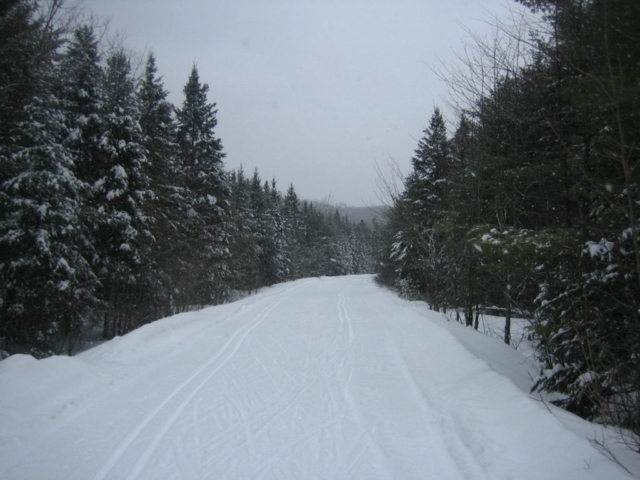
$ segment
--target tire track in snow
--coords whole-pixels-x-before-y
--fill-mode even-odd
[[[246,324],[234,333],[216,355],[206,362],[187,379],[182,383],[139,422],[119,444],[113,453],[94,477],[93,480],[104,480],[127,450],[131,446],[144,430],[158,415],[166,406],[202,374],[219,360],[222,361],[198,383],[178,406],[140,458],[138,460],[126,478],[128,480],[134,480],[138,476],[153,454],[169,429],[189,403],[212,377],[230,360],[240,347],[248,334],[267,318],[271,312],[284,300],[279,298],[297,293],[309,282],[304,282],[299,285],[276,295],[277,299],[259,312],[254,321]]]

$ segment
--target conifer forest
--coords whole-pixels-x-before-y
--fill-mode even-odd
[[[637,449],[640,420],[640,5],[637,0],[517,0],[531,13],[509,24],[496,21],[494,39],[474,37],[456,65],[443,65],[438,74],[449,87],[448,110],[437,108],[427,118],[407,175],[402,175],[381,223],[355,223],[336,212],[329,213],[300,198],[293,185],[281,189],[275,179],[261,179],[259,172],[225,168],[224,140],[216,137],[217,107],[195,64],[185,75],[182,105],[170,104],[153,52],[137,67],[128,49],[103,43],[94,25],[62,16],[64,1],[6,0],[0,4],[0,351],[29,353],[37,357],[78,352],[86,329],[99,327],[105,340],[175,313],[227,302],[266,286],[302,277],[376,273],[378,282],[476,329],[481,315],[489,313],[505,317],[504,342],[511,345],[510,319],[527,318],[541,371],[531,391],[557,392],[557,404],[583,417],[626,428]]]
[[[505,342],[509,345],[511,316],[528,317],[542,370],[532,389],[559,393],[558,404],[579,415],[640,432],[640,164],[640,2],[630,0],[520,0],[538,15],[527,31],[504,24],[495,25],[503,41],[491,43],[477,37],[461,58],[461,65],[444,67],[442,73],[460,117],[450,128],[436,107],[412,158],[412,170],[396,195],[385,230],[386,246],[380,268],[380,281],[396,287],[407,298],[426,300],[434,310],[450,310],[466,326],[478,328],[478,315],[490,310],[505,317]]]
[[[299,198],[292,184],[282,193],[274,180],[262,180],[258,172],[226,171],[222,142],[216,135],[216,104],[209,99],[208,85],[199,78],[197,66],[185,74],[184,101],[179,107],[170,104],[152,52],[137,75],[126,48],[101,45],[94,25],[81,23],[70,27],[57,20],[64,2],[3,1],[0,22],[0,102],[3,114],[0,129],[0,350],[27,351],[36,357],[77,352],[87,327],[100,327],[105,340],[171,314],[224,302],[271,284],[302,277],[373,272],[373,230],[362,221],[356,225],[337,213],[328,214]]]

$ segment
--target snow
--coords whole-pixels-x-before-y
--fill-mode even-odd
[[[115,179],[124,179],[128,178],[128,176],[125,169],[120,165],[115,165],[112,169],[113,174]],[[126,147],[126,141],[125,143],[122,139],[119,143],[119,148],[124,148],[125,145]]]
[[[592,382],[597,379],[596,373],[588,371],[590,372],[586,372],[578,377],[577,381],[583,388]]]
[[[531,363],[523,354],[493,338],[449,321],[444,315],[429,311],[422,302],[408,302],[377,286],[369,275],[307,279],[275,286],[239,301],[161,320],[74,357],[54,357],[40,361],[18,354],[0,362],[0,478],[5,479],[311,479],[622,479],[634,478],[592,446],[588,438],[605,438],[608,432],[529,395]],[[627,464],[637,462],[633,454],[614,449]]]
[[[609,257],[614,248],[614,244],[611,242],[603,238],[598,243],[594,242],[587,242],[587,250],[592,258]]]

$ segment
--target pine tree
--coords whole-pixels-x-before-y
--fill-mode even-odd
[[[164,88],[162,79],[158,77],[155,56],[149,53],[138,95],[140,125],[142,136],[142,143],[147,153],[147,161],[143,165],[143,173],[149,178],[151,194],[151,198],[143,204],[146,216],[149,220],[149,229],[152,235],[150,258],[150,268],[153,273],[154,284],[153,291],[154,299],[152,303],[155,310],[154,317],[159,318],[172,314],[175,308],[174,291],[174,279],[180,270],[180,265],[175,249],[179,242],[182,219],[180,213],[182,198],[180,185],[175,182],[178,172],[176,163],[178,158],[177,127],[173,114],[174,108],[167,99],[168,93]]]
[[[0,133],[2,140],[2,148],[10,145],[11,127],[25,118],[23,108],[38,91],[41,86],[43,68],[51,67],[51,56],[55,55],[60,38],[52,32],[45,30],[42,20],[38,17],[37,4],[27,0],[5,0],[0,8],[0,104],[3,120],[0,124]],[[5,167],[0,175],[8,173]]]
[[[91,193],[92,204],[99,214],[100,222],[96,225],[95,240],[99,259],[97,265],[102,284],[102,296],[110,308],[105,320],[105,336],[110,337],[116,334],[122,334],[138,326],[146,316],[151,296],[150,291],[154,282],[150,271],[150,246],[152,239],[149,229],[149,219],[146,215],[144,205],[151,197],[148,180],[142,169],[147,160],[138,119],[138,110],[130,62],[123,51],[116,51],[108,57],[104,81],[104,99],[102,116],[105,129],[100,140],[98,161],[94,163],[93,179]]]
[[[157,76],[156,59],[154,53],[149,53],[140,87],[138,91],[138,98],[140,119],[139,123],[144,136],[145,146],[148,152],[149,162],[148,170],[155,183],[167,188],[166,182],[170,181],[177,151],[177,129],[173,115],[174,108],[168,100],[168,93],[164,88],[162,78]]]
[[[640,7],[637,2],[621,0],[582,2],[538,0],[534,2],[522,2],[541,8],[555,36],[552,42],[541,43],[541,54],[547,64],[559,72],[551,89],[564,101],[562,116],[555,121],[554,134],[566,153],[567,193],[575,217],[553,237],[558,247],[541,267],[544,276],[539,297],[536,327],[541,358],[546,366],[536,387],[564,393],[561,405],[579,414],[628,428],[634,433],[627,437],[636,451],[640,445],[640,418],[637,393],[640,385],[639,367],[640,257],[640,218],[637,207],[640,196],[640,175],[637,166],[640,160],[640,120],[636,112],[640,94],[637,78],[640,71],[640,57],[638,53]]]
[[[450,181],[450,146],[446,131],[446,126],[440,110],[436,108],[431,118],[430,123],[419,143],[412,161],[413,169],[405,184],[405,189],[396,207],[401,212],[398,218],[402,220],[401,229],[395,233],[390,259],[397,265],[399,287],[405,296],[412,298],[424,297],[437,311],[444,302],[443,285],[445,274],[443,267],[443,249],[445,245],[438,224],[444,217],[446,188]]]
[[[0,276],[2,284],[2,304],[0,315],[3,319],[2,331],[5,347],[18,345],[30,347],[30,352],[36,356],[50,355],[64,347],[66,353],[73,354],[78,349],[81,334],[90,319],[90,308],[96,306],[95,290],[97,282],[85,253],[92,250],[77,213],[81,211],[83,186],[75,177],[73,157],[63,145],[66,130],[57,110],[58,105],[52,94],[43,100],[34,99],[27,108],[28,116],[23,125],[21,145],[11,158],[25,165],[23,171],[0,185],[0,200],[3,216],[0,226]]]
[[[232,284],[234,289],[240,291],[250,291],[259,288],[258,278],[259,254],[257,223],[257,215],[252,203],[251,190],[251,182],[245,176],[244,172],[241,167],[237,172],[232,172],[230,183],[230,213],[232,232],[231,230],[232,241],[230,246],[231,258]],[[257,170],[254,175],[257,175]]]
[[[67,117],[67,124],[70,131],[66,144],[74,153],[76,157],[76,174],[78,178],[89,186],[94,182],[96,166],[100,164],[101,149],[100,144],[105,130],[103,114],[104,106],[104,73],[102,68],[98,42],[93,29],[90,25],[83,25],[76,29],[63,58],[61,71],[63,72],[61,90],[65,104],[65,113]],[[86,216],[93,216],[98,213],[86,210]],[[87,223],[91,223],[90,219],[86,217]]]
[[[412,160],[412,174],[407,181],[406,192],[406,200],[414,209],[417,215],[425,226],[431,226],[438,220],[443,208],[443,203],[446,187],[449,180],[448,173],[450,161],[450,145],[447,136],[445,121],[440,111],[437,107],[430,120],[429,127],[425,129],[423,137],[419,140],[418,147]]]
[[[281,209],[281,197],[276,187],[275,179],[270,186],[265,182],[264,194],[265,192],[265,205],[263,214],[259,216],[261,225],[261,255],[260,259],[262,275],[264,285],[270,285],[282,282],[288,278],[290,271],[289,267],[290,263],[285,227]]]
[[[355,227],[354,232],[354,247],[355,251],[354,264],[354,274],[371,274],[375,272],[374,257],[375,259],[375,237],[373,229],[368,226],[362,219]]]
[[[638,321],[640,282],[640,222],[637,205],[639,200],[640,122],[636,107],[640,94],[637,79],[640,72],[639,35],[640,3],[627,0],[592,1],[523,0],[519,2],[541,10],[545,30],[533,32],[535,49],[526,52],[530,62],[522,67],[501,56],[504,45],[479,45],[480,57],[467,65],[472,74],[454,77],[452,87],[467,96],[461,110],[469,113],[469,122],[462,121],[450,146],[449,161],[433,163],[435,149],[428,141],[436,129],[427,129],[414,159],[414,169],[403,193],[391,210],[386,249],[392,256],[380,268],[382,279],[431,302],[432,306],[462,308],[470,326],[475,304],[476,320],[481,303],[502,307],[506,316],[505,342],[509,342],[509,320],[512,309],[532,319],[533,333],[544,368],[534,387],[562,393],[559,404],[581,415],[624,427],[635,451],[640,446]],[[486,61],[500,72],[489,79],[492,89],[478,88],[475,67]]]
[[[446,194],[445,211],[443,220],[446,225],[445,241],[448,247],[446,261],[448,265],[448,302],[454,308],[463,310],[465,326],[474,326],[474,318],[478,319],[481,299],[492,282],[490,278],[481,276],[479,259],[477,250],[467,237],[469,230],[480,222],[481,196],[480,170],[476,134],[476,127],[466,115],[462,115],[451,142],[450,184]],[[477,320],[474,327],[478,328]]]
[[[226,175],[223,169],[223,154],[221,141],[215,135],[214,130],[217,124],[215,104],[209,103],[207,97],[208,85],[200,82],[198,71],[195,64],[183,92],[185,96],[182,108],[177,111],[179,145],[180,149],[178,171],[179,180],[184,191],[184,203],[182,209],[186,219],[183,237],[180,242],[182,267],[181,275],[177,284],[182,286],[179,303],[185,305],[200,305],[223,302],[229,295],[229,262],[228,189]]]
[[[315,276],[326,275],[328,270],[328,264],[330,264],[330,260],[326,255],[326,247],[330,239],[330,233],[326,222],[321,212],[314,208],[313,204],[307,201],[303,201],[301,211],[301,239],[299,251],[302,254],[297,258],[298,264],[297,269],[299,277],[303,278]]]
[[[354,248],[351,227],[348,221],[342,218],[337,210],[328,219],[328,227],[329,237],[325,247],[325,254],[329,262],[326,266],[326,274],[331,276],[352,274],[354,271]]]
[[[300,271],[302,263],[302,258],[304,254],[303,245],[305,233],[304,228],[304,224],[301,217],[300,201],[292,183],[287,190],[283,200],[282,210],[286,241],[288,246],[290,261],[290,278],[298,278],[302,277]]]
[[[16,1],[3,6],[0,19],[0,27],[5,34],[0,41],[1,82],[0,97],[3,113],[0,144],[1,178],[0,189],[0,348],[24,347],[37,356],[44,356],[64,350],[71,355],[78,349],[81,333],[89,318],[90,308],[96,305],[95,293],[96,279],[89,263],[91,246],[80,221],[85,188],[75,175],[75,157],[64,143],[70,133],[64,120],[64,106],[58,96],[56,63],[60,41],[59,32],[36,18],[35,3]]]

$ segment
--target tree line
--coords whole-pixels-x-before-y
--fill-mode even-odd
[[[493,40],[476,37],[460,56],[461,62],[439,72],[450,88],[451,104],[459,117],[450,134],[441,111],[436,108],[418,145],[402,190],[393,197],[379,269],[379,280],[397,288],[404,297],[425,300],[436,310],[449,311],[467,325],[477,327],[479,313],[500,310],[506,319],[504,342],[510,343],[510,318],[515,314],[531,319],[531,333],[542,369],[532,389],[558,393],[558,404],[582,416],[628,429],[625,437],[637,450],[640,431],[640,250],[639,246],[640,170],[640,3],[634,0],[520,0],[536,17],[514,15],[519,21],[510,26],[496,20]]]
[[[225,302],[241,294],[278,282],[310,275],[338,275],[373,271],[373,230],[363,223],[356,225],[341,216],[321,213],[311,203],[299,200],[292,184],[283,196],[274,180],[264,183],[256,170],[250,178],[242,171],[226,171],[222,143],[215,133],[217,122],[216,104],[208,100],[208,85],[202,82],[195,64],[184,87],[182,105],[176,109],[169,101],[152,52],[148,56],[139,76],[125,47],[103,48],[92,24],[63,21],[64,0],[8,0],[0,6],[0,300],[0,352],[27,352],[40,357],[62,352],[72,354],[79,350],[86,328],[99,325],[107,339],[173,313]]]

